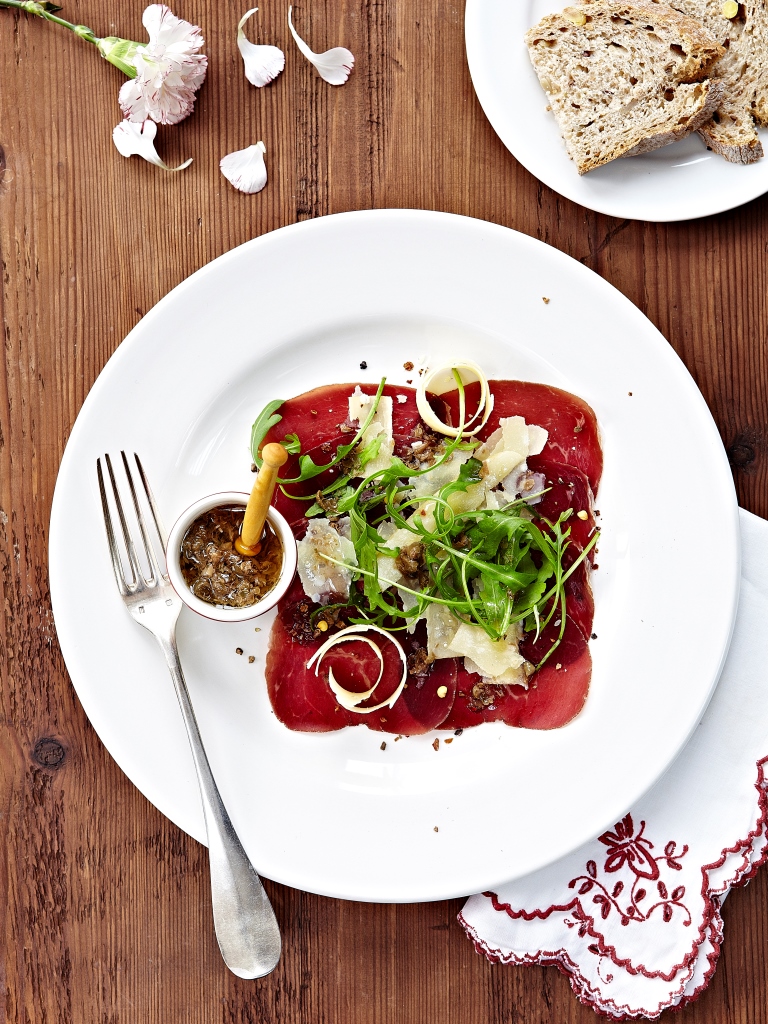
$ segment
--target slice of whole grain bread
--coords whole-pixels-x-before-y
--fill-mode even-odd
[[[688,16],[697,19],[724,48],[725,53],[718,63],[716,73],[723,80],[725,88],[724,97],[711,121],[699,128],[699,133],[710,148],[731,162],[745,164],[755,162],[764,154],[755,126],[768,127],[768,0],[744,0],[738,4],[738,10],[734,18],[725,17],[724,11],[729,12],[723,0],[667,0],[668,5]]]
[[[722,99],[722,83],[705,77],[711,67],[725,51],[699,23],[662,3],[623,3],[618,0],[591,0],[587,3],[545,17],[525,35],[531,60],[560,128],[568,153],[582,174],[622,156],[648,151],[682,138],[709,120]]]

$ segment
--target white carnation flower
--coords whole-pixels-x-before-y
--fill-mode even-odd
[[[149,43],[138,48],[132,58],[137,73],[135,78],[125,83],[119,93],[120,104],[127,121],[142,123],[148,119],[161,124],[176,124],[192,112],[196,93],[204,80],[207,68],[207,56],[198,52],[205,43],[198,27],[175,16],[166,5],[154,4],[146,8],[142,20],[149,36]]]

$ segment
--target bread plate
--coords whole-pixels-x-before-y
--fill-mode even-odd
[[[616,160],[581,177],[567,155],[555,118],[547,109],[547,100],[530,62],[523,36],[546,14],[563,9],[566,0],[466,0],[465,37],[468,62],[475,92],[492,126],[512,155],[541,181],[565,197],[591,210],[619,218],[660,222],[681,221],[715,214],[740,206],[768,191],[768,156],[748,166],[732,164],[709,151],[697,134],[644,155]],[[759,131],[764,147],[768,152],[768,130]]]
[[[100,512],[95,466],[99,453],[124,449],[140,453],[166,525],[203,494],[251,488],[249,428],[264,404],[328,383],[380,380],[402,385],[413,375],[403,365],[434,353],[442,360],[472,357],[491,377],[535,380],[578,393],[594,408],[601,427],[606,467],[598,496],[603,530],[594,582],[596,612],[592,686],[583,712],[564,729],[536,732],[487,722],[434,749],[431,734],[397,741],[359,727],[323,734],[291,733],[272,714],[263,675],[270,619],[223,625],[182,609],[178,646],[215,777],[236,829],[260,874],[292,886],[332,896],[383,902],[435,900],[483,890],[551,863],[609,827],[659,778],[686,742],[710,699],[725,656],[736,610],[740,566],[736,500],[727,459],[712,417],[688,372],[660,333],[624,296],[578,262],[537,240],[489,223],[440,213],[389,210],[342,214],[297,224],[260,237],[214,261],[176,288],[143,318],[112,356],[84,403],[66,448],[55,491],[50,534],[50,577],[56,628],[73,685],[98,735],[130,779],[169,818],[202,842],[205,834],[193,762],[171,683],[153,638],[127,615],[114,583]],[[135,409],[151,389],[164,400],[139,418]]]

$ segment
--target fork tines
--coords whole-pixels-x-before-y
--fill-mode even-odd
[[[97,474],[106,531],[112,565],[118,587],[123,597],[138,585],[155,586],[168,580],[149,534],[142,504],[146,504],[160,544],[165,549],[166,537],[146,475],[138,455],[134,454],[135,470],[123,450],[121,457],[125,477],[131,495],[133,515],[140,533],[144,555],[149,569],[148,575],[143,571],[134,542],[135,532],[129,525],[112,461],[109,454],[105,454],[102,459],[97,459]],[[113,521],[112,503],[119,519],[124,549],[131,572],[131,579],[126,577]],[[102,463],[105,465],[111,493],[111,504]],[[138,475],[138,487],[134,480]]]

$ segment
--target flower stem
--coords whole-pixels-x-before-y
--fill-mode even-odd
[[[97,46],[100,40],[87,26],[77,25],[58,17],[46,8],[45,4],[32,0],[0,0],[0,6],[20,10],[35,15],[64,27],[71,31],[82,39]]]

